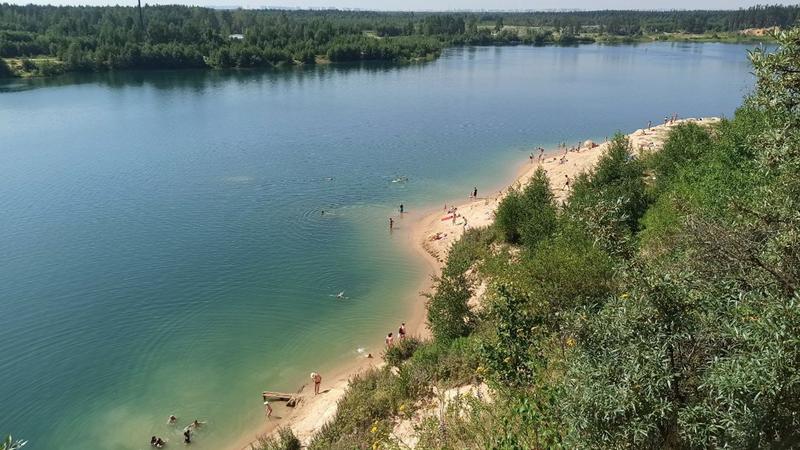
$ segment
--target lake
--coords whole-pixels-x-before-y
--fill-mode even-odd
[[[453,198],[464,199],[475,185],[482,190],[499,187],[535,147],[609,136],[618,130],[629,132],[677,112],[681,117],[731,115],[753,84],[744,45],[662,43],[632,46],[450,48],[435,62],[411,65],[328,66],[280,71],[167,71],[79,75],[40,80],[7,81],[0,85],[0,274],[0,423],[2,431],[30,440],[29,449],[146,449],[153,433],[180,443],[180,431],[164,425],[169,414],[209,421],[192,446],[198,449],[219,448],[264,421],[259,393],[264,389],[295,390],[313,369],[322,371],[358,357],[358,348],[379,354],[382,338],[407,315],[409,292],[417,288],[425,270],[388,229],[387,220],[401,202],[413,214]],[[333,298],[343,290],[348,300]]]

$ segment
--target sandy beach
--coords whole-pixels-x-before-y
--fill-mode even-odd
[[[414,291],[408,293],[409,315],[405,319],[409,334],[424,337],[428,335],[425,323],[425,298],[420,294],[431,289],[431,275],[438,274],[452,244],[459,239],[467,228],[489,226],[494,219],[494,213],[498,205],[510,188],[523,186],[540,166],[546,170],[554,193],[558,201],[563,201],[570,191],[565,187],[566,177],[573,180],[578,174],[591,170],[608,146],[608,142],[594,144],[587,141],[580,149],[566,152],[562,149],[547,149],[542,162],[538,162],[538,153],[533,149],[534,156],[533,161],[525,160],[505,189],[485,195],[479,191],[478,198],[462,201],[453,201],[445,204],[447,209],[456,207],[457,215],[455,222],[443,207],[432,209],[420,214],[406,213],[396,233],[400,233],[406,247],[411,251],[425,264],[428,275],[424,277]],[[306,446],[314,433],[335,416],[337,403],[346,391],[349,379],[357,373],[382,364],[380,354],[371,359],[360,358],[343,365],[331,373],[323,374],[322,394],[313,396],[313,386],[306,385],[303,390],[303,399],[296,408],[285,407],[282,402],[272,402],[275,412],[272,419],[231,446],[229,450],[250,449],[257,436],[267,435],[280,427],[290,427]],[[656,151],[661,148],[670,128],[686,122],[696,122],[702,125],[709,125],[718,122],[718,118],[684,119],[646,129],[639,129],[628,135],[634,153],[645,151]],[[376,338],[377,348],[382,348],[382,335]]]

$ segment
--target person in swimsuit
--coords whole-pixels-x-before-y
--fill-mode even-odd
[[[315,372],[311,372],[311,379],[313,380],[314,384],[314,395],[318,395],[320,391],[320,387],[322,379],[321,375]]]
[[[393,228],[394,222],[393,218],[390,217],[389,220],[389,229],[392,230]]]
[[[394,338],[393,337],[393,333],[389,332],[385,340],[387,348],[391,348],[393,345]]]
[[[186,429],[185,428],[183,433],[184,439],[184,443],[189,444],[191,443],[191,430],[188,426]]]
[[[273,411],[270,405],[269,401],[264,400],[265,409],[265,413],[268,420],[270,418]]]
[[[398,335],[401,340],[405,338],[406,336],[405,323],[401,323],[401,325],[398,330]]]
[[[168,424],[173,425],[171,424],[175,424],[177,421],[177,417],[174,415],[170,415],[168,419]]]
[[[399,208],[400,212],[400,214],[403,214],[404,212],[404,205],[401,203]]]

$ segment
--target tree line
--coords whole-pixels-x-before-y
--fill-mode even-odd
[[[610,11],[576,12],[438,13],[319,10],[230,10],[183,6],[144,6],[140,16],[138,8],[121,6],[77,7],[0,4],[0,58],[52,58],[65,71],[85,71],[145,68],[255,67],[313,63],[325,59],[335,62],[370,60],[402,61],[436,57],[446,46],[462,45],[544,44],[549,43],[572,44],[595,39],[590,36],[632,37],[650,33],[703,32],[729,32],[752,27],[791,26],[797,19],[800,6],[765,6],[733,11]]]

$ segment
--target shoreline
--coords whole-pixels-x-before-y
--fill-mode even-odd
[[[323,377],[320,396],[307,395],[313,388],[308,381],[302,386],[303,400],[294,408],[285,406],[283,401],[270,402],[274,409],[273,420],[264,423],[224,448],[228,450],[251,450],[253,444],[257,443],[259,437],[271,435],[280,428],[289,427],[306,447],[316,431],[335,416],[338,402],[343,396],[352,377],[367,370],[384,366],[381,354],[375,352],[372,359],[363,356],[333,365],[334,369],[327,373],[322,373]],[[438,273],[441,267],[436,260],[419,245],[418,224],[431,214],[432,209],[422,209],[420,213],[408,212],[397,222],[406,223],[393,231],[401,238],[398,244],[400,251],[406,252],[420,263],[425,265],[424,273],[415,285],[414,290],[402,295],[408,306],[408,314],[405,320],[408,336],[426,338],[430,335],[426,325],[426,299],[421,293],[429,291],[432,286],[431,276]],[[383,350],[384,344],[381,337],[373,347]]]
[[[565,152],[559,149],[546,149],[541,163],[537,162],[538,155],[534,154],[534,160],[521,163],[506,181],[497,184],[503,188],[487,196],[465,201],[446,202],[447,208],[456,207],[458,214],[457,220],[442,220],[448,213],[437,207],[422,209],[419,215],[408,213],[401,219],[409,224],[397,229],[394,233],[402,233],[402,247],[425,265],[425,274],[416,286],[415,290],[407,295],[409,312],[406,322],[409,335],[425,338],[430,334],[426,324],[425,298],[421,295],[432,288],[432,276],[437,276],[446,260],[451,244],[459,239],[467,228],[488,226],[493,222],[495,209],[511,188],[517,188],[525,185],[540,166],[547,171],[556,201],[562,202],[570,191],[564,187],[566,175],[573,180],[578,174],[592,169],[609,145],[607,141],[598,145],[582,147],[576,151]],[[363,357],[338,365],[330,374],[323,374],[322,394],[318,396],[305,395],[297,407],[289,408],[282,405],[275,408],[275,416],[283,415],[280,419],[267,422],[226,449],[231,450],[249,450],[259,436],[269,435],[280,427],[289,427],[306,447],[316,431],[335,416],[338,401],[344,395],[351,377],[371,368],[384,365],[379,355],[375,354],[373,359]],[[708,125],[720,122],[719,117],[680,119],[672,123],[654,126],[650,129],[639,129],[627,135],[635,155],[643,150],[654,151],[660,148],[671,128],[680,124],[691,122]],[[566,160],[560,164],[559,155],[566,155]],[[302,391],[307,392],[309,387],[307,382]],[[379,343],[378,348],[383,348],[383,343]]]

